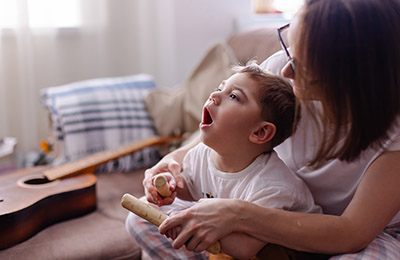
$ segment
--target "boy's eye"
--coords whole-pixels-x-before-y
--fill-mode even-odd
[[[229,95],[230,98],[235,100],[240,101],[239,98],[239,97],[232,93],[232,94]]]

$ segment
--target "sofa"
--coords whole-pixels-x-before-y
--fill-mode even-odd
[[[121,196],[126,193],[139,197],[144,194],[142,184],[144,169],[151,166],[167,151],[161,148],[153,147],[147,154],[159,154],[158,158],[154,156],[149,160],[143,162],[144,155],[128,158],[129,164],[125,161],[112,161],[96,172],[97,181],[96,188],[97,208],[92,212],[48,226],[32,237],[14,246],[0,251],[0,259],[53,259],[141,259],[141,250],[139,245],[130,237],[125,229],[125,219],[128,213],[120,204]],[[234,33],[226,42],[212,45],[192,72],[182,84],[168,90],[155,87],[148,90],[143,97],[143,102],[151,120],[154,135],[161,136],[179,135],[196,132],[201,116],[201,107],[208,95],[220,82],[231,74],[230,66],[238,62],[244,63],[252,58],[261,62],[269,56],[280,49],[275,27],[270,27],[265,25],[246,28]],[[64,155],[73,152],[74,145],[68,144],[74,138],[60,137],[63,121],[52,116],[52,122],[55,134],[56,160],[56,164],[62,165],[72,158]],[[144,138],[145,136],[132,136],[126,138],[128,132],[124,131],[124,138],[120,138],[119,144]],[[86,153],[110,147],[91,147]],[[90,137],[84,136],[77,141],[79,145]],[[87,154],[78,151],[75,159]],[[92,143],[97,143],[97,136]],[[49,103],[44,106],[49,108]],[[22,223],[20,228],[24,228]]]

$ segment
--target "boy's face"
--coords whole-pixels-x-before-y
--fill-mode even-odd
[[[203,108],[203,116],[200,125],[201,139],[204,143],[220,153],[225,151],[228,152],[232,149],[239,149],[242,143],[249,142],[249,137],[252,132],[257,130],[260,125],[263,121],[261,117],[261,109],[259,104],[256,99],[257,95],[257,85],[246,73],[237,73],[221,83],[217,90],[211,93],[210,97],[206,102]]]

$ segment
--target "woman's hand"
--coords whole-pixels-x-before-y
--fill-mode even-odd
[[[191,251],[200,252],[208,248],[218,240],[234,231],[239,221],[240,221],[239,212],[236,207],[241,204],[241,200],[227,199],[202,199],[194,206],[186,210],[174,212],[160,225],[159,229],[161,234],[169,234],[169,236],[175,239],[172,245],[176,250],[186,244],[186,248]],[[174,232],[169,231],[174,228]],[[181,231],[177,234],[177,230]]]

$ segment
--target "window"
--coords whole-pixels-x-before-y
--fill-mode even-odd
[[[299,9],[304,2],[304,0],[275,0],[274,3],[275,8],[278,10],[283,12],[286,17],[291,18]]]
[[[80,0],[0,0],[0,28],[16,28],[20,26],[27,26],[33,28],[52,28],[73,27],[77,27],[81,25],[81,5]]]
[[[266,13],[282,13],[285,18],[290,19],[299,9],[304,2],[304,0],[252,0],[252,7],[254,12],[259,14]]]

